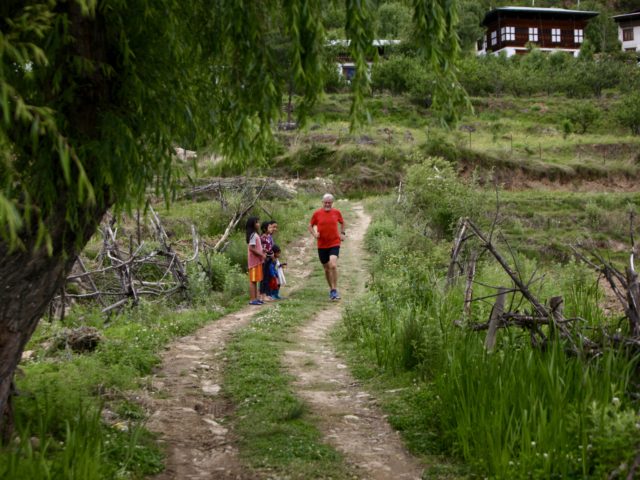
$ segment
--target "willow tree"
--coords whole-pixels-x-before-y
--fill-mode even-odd
[[[7,431],[12,377],[25,345],[80,250],[91,237],[105,212],[111,207],[130,208],[141,203],[150,187],[169,196],[174,184],[173,147],[184,142],[208,142],[239,163],[259,159],[271,136],[270,125],[279,114],[282,98],[276,55],[267,35],[277,29],[291,38],[288,52],[296,90],[304,96],[303,114],[322,91],[321,52],[323,47],[322,0],[54,0],[3,0],[0,4],[0,395],[1,429]],[[414,22],[426,59],[440,75],[440,89],[436,91],[435,102],[448,120],[463,97],[456,86],[454,58],[459,50],[454,28],[456,17],[453,0],[414,0]],[[369,0],[345,0],[345,33],[358,69],[353,85],[353,121],[362,118],[362,103],[368,87],[366,59],[371,53],[374,6]]]

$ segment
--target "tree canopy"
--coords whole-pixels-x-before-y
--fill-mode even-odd
[[[246,163],[260,158],[270,141],[272,121],[279,116],[285,83],[292,82],[303,99],[299,113],[302,117],[322,91],[322,54],[325,44],[322,12],[330,0],[190,0],[2,0],[0,12],[0,431],[10,414],[11,381],[22,351],[45,309],[84,244],[89,240],[107,209],[114,205],[124,208],[143,202],[150,184],[168,198],[175,180],[174,146],[214,145],[222,154]],[[458,46],[454,0],[412,0],[418,45],[437,75],[438,86],[433,103],[447,120],[455,119],[457,107],[466,100],[455,77]],[[344,30],[358,71],[353,81],[353,121],[363,120],[363,100],[369,87],[367,59],[373,57],[374,0],[344,0]]]
[[[0,149],[0,236],[15,246],[21,244],[20,232],[26,229],[51,247],[44,219],[50,209],[59,209],[62,196],[68,224],[79,225],[85,205],[125,204],[142,201],[147,184],[168,192],[172,183],[171,153],[173,145],[212,142],[233,158],[258,158],[269,140],[271,121],[278,116],[282,99],[282,63],[278,61],[278,43],[273,36],[286,37],[291,78],[304,100],[300,112],[304,113],[322,91],[321,56],[325,38],[321,10],[325,2],[304,0],[281,2],[273,0],[190,2],[188,6],[175,0],[76,0],[67,2],[7,0],[0,7]],[[418,43],[447,86],[438,99],[450,118],[454,112],[450,84],[455,83],[454,58],[458,50],[454,29],[456,14],[452,1],[414,0],[414,25],[421,34]],[[345,36],[351,40],[350,52],[359,67],[354,83],[354,119],[362,118],[362,99],[368,90],[366,59],[372,57],[371,41],[374,36],[374,1],[346,1],[344,5]]]

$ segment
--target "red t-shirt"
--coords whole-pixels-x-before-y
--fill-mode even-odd
[[[322,249],[340,246],[340,237],[338,229],[338,223],[343,224],[344,221],[340,211],[333,208],[327,212],[322,208],[315,211],[311,219],[310,224],[312,226],[317,226],[319,237],[317,240],[317,247]]]

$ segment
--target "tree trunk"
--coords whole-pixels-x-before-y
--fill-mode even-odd
[[[56,204],[51,207],[36,206],[47,212],[43,220],[51,239],[52,252],[51,256],[42,246],[35,248],[37,224],[26,227],[19,234],[23,247],[11,251],[7,242],[0,239],[0,435],[6,439],[10,434],[11,422],[6,420],[11,417],[10,395],[13,377],[25,346],[54,295],[61,286],[77,255],[90,238],[103,215],[113,201],[108,190],[95,191],[96,206],[71,203],[77,210],[71,217],[77,218],[77,223],[72,226],[67,221],[68,194],[74,197],[76,185],[64,182],[62,171],[56,190],[58,194]],[[102,69],[87,69],[83,77],[77,74],[75,79],[62,78],[63,82],[72,81],[82,85],[77,94],[66,106],[65,116],[70,120],[63,127],[67,138],[89,142],[100,138],[99,118],[101,113],[101,105],[108,103],[112,86]],[[95,15],[84,14],[78,2],[57,2],[56,12],[67,16],[69,31],[75,41],[61,47],[59,51],[60,58],[79,57],[97,65],[109,65],[105,22],[98,9]],[[59,162],[56,151],[51,151],[51,164],[57,166]],[[19,135],[18,131],[9,130],[9,134]],[[51,58],[51,62],[60,62],[59,58]],[[91,159],[84,159],[87,165],[91,165]],[[93,172],[88,168],[89,181]]]
[[[89,210],[84,220],[84,226],[79,233],[73,232],[65,221],[65,210],[62,202],[55,214],[47,220],[53,248],[53,253],[50,257],[44,248],[35,249],[35,236],[22,237],[25,247],[11,252],[6,242],[0,241],[0,413],[0,436],[5,438],[10,435],[11,421],[10,393],[15,370],[21,358],[23,350],[57,290],[59,290],[78,253],[88,241],[107,208]]]

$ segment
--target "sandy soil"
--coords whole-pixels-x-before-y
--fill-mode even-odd
[[[361,389],[332,347],[328,334],[340,319],[343,304],[334,304],[321,312],[293,336],[294,346],[286,352],[284,360],[291,373],[296,379],[294,386],[301,397],[305,399],[315,417],[321,419],[320,427],[328,441],[344,454],[347,460],[363,479],[420,479],[424,468],[419,461],[408,453],[400,441],[399,434],[389,426],[374,397]],[[364,263],[363,237],[370,220],[360,205],[355,205],[356,216],[348,226],[348,241],[342,245],[339,269],[346,274],[339,281],[344,288],[340,289],[343,303],[363,290],[367,276]]]

